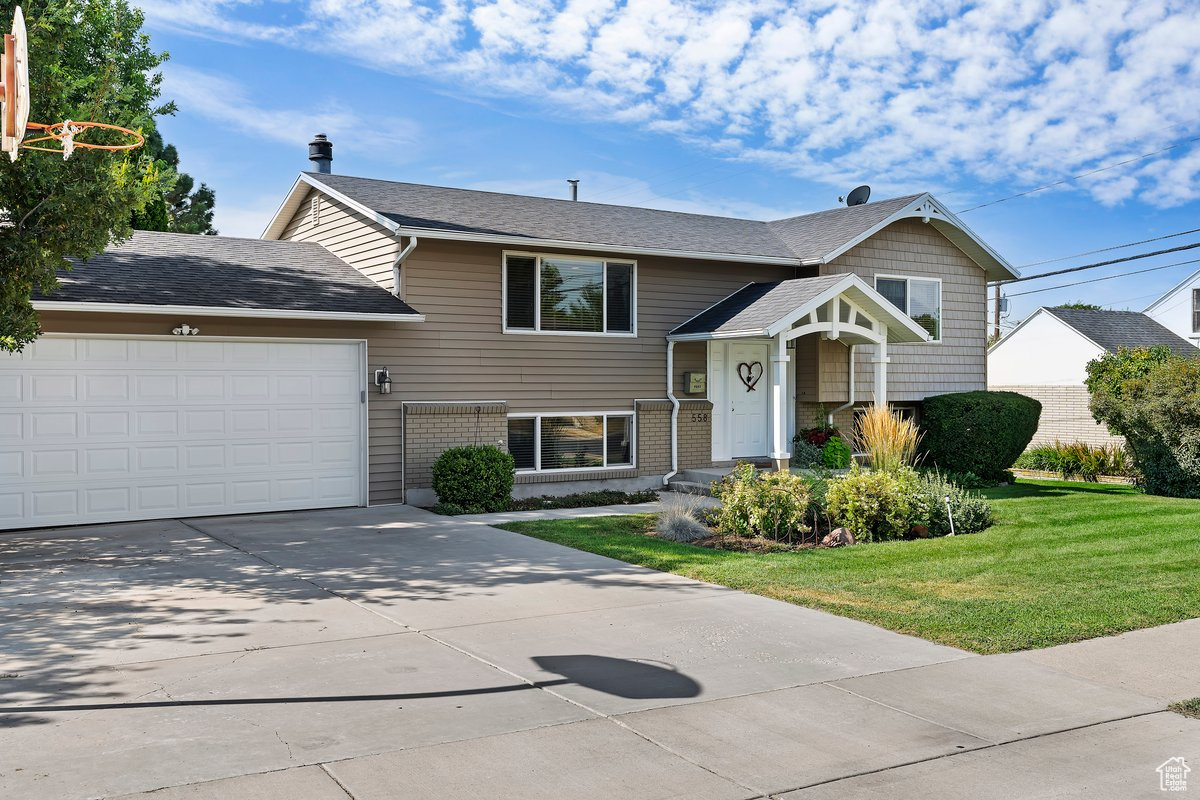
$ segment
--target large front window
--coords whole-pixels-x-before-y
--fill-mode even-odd
[[[634,278],[634,263],[573,257],[506,254],[505,259],[505,291],[504,326],[506,331],[632,335],[635,331]]]
[[[878,292],[911,318],[928,333],[934,341],[941,341],[941,281],[934,279],[925,279],[901,277],[876,277],[874,286]]]
[[[518,471],[597,469],[633,466],[633,415],[629,413],[604,413],[600,414],[548,414],[510,417],[508,421],[508,447]]]

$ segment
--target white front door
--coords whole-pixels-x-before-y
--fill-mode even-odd
[[[769,374],[768,347],[765,343],[733,342],[728,345],[728,357],[725,365],[726,379],[726,391],[730,409],[729,422],[729,434],[730,454],[733,458],[763,456],[769,452],[768,437],[769,409],[771,380]]]
[[[45,336],[16,355],[0,355],[0,529],[215,514],[248,513],[363,504],[363,346],[357,342],[342,342]]]

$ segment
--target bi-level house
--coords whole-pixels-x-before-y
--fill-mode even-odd
[[[300,174],[260,240],[140,233],[63,277],[60,291],[36,301],[46,334],[19,356],[0,357],[0,528],[432,500],[430,465],[445,447],[495,443],[513,452],[521,494],[561,493],[585,487],[660,487],[680,470],[748,458],[787,463],[793,433],[825,412],[846,426],[855,407],[878,401],[916,410],[925,396],[986,387],[986,282],[1015,276],[1014,270],[937,200],[925,193],[769,222],[436,187],[331,174],[327,142],[315,142],[316,171]]]

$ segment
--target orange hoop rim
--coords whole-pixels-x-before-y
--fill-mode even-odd
[[[61,153],[64,149],[32,145],[37,143],[53,141],[61,142],[70,137],[75,148],[91,149],[109,151],[119,151],[135,149],[145,143],[144,137],[141,133],[124,127],[106,123],[83,121],[65,121],[57,123],[47,124],[29,122],[27,126],[28,130],[42,131],[45,135],[23,141],[19,146],[23,149],[47,152]],[[73,137],[93,128],[115,131],[134,138],[134,142],[118,145],[100,145],[77,140]]]

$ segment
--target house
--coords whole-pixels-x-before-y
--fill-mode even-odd
[[[1084,384],[1088,362],[1120,348],[1145,347],[1163,345],[1182,355],[1198,355],[1199,350],[1146,313],[1137,312],[1042,307],[1036,311],[990,348],[988,355],[988,389],[1019,392],[1042,402],[1041,419],[1032,443],[1083,442],[1096,446],[1123,444],[1123,439],[1109,433],[1106,427],[1095,422],[1089,409],[1089,394]]]
[[[446,447],[491,442],[513,452],[518,495],[663,485],[680,471],[745,457],[787,464],[792,434],[826,413],[845,427],[855,407],[877,401],[915,410],[926,396],[986,387],[986,282],[1015,276],[1010,266],[930,194],[919,194],[768,222],[427,186],[331,174],[318,146],[317,171],[300,174],[260,240],[140,233],[64,277],[59,292],[36,300],[46,334],[20,355],[0,358],[0,463],[0,528],[431,500],[431,464]]]
[[[1146,308],[1144,313],[1180,337],[1189,340],[1200,348],[1200,271],[1196,271]]]

